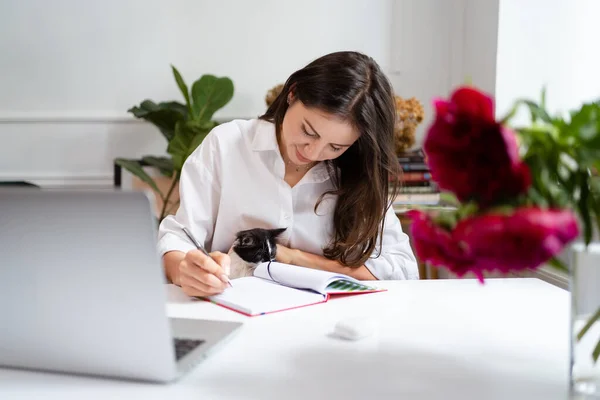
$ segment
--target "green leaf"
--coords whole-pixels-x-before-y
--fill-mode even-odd
[[[519,136],[524,143],[530,145],[535,144],[543,148],[547,148],[551,146],[558,136],[558,131],[554,126],[550,125],[538,125],[540,124],[518,129]]]
[[[545,208],[549,207],[549,204],[547,200],[539,191],[539,190],[535,188],[537,187],[531,186],[528,192],[528,197],[533,203],[533,205],[536,205],[540,207]]]
[[[186,122],[186,125],[191,129],[198,131],[198,132],[209,131],[211,130],[218,125],[218,122],[217,122],[213,120],[203,121],[195,120],[191,120]]]
[[[587,168],[591,168],[595,167],[598,163],[600,159],[600,148],[586,147],[591,145],[587,144],[583,144],[578,148],[574,151],[575,157],[579,160],[579,164],[583,167]]]
[[[593,215],[592,219],[595,223],[596,232],[600,235],[600,188],[596,188],[594,183],[594,179],[590,178],[590,183],[589,207],[590,211]]]
[[[540,102],[540,107],[543,109],[547,108],[546,107],[546,89],[544,86],[541,91]]]
[[[548,264],[557,269],[566,273],[569,273],[569,269],[568,266],[563,263],[560,259],[553,257],[549,260],[548,259]]]
[[[186,158],[187,151],[193,138],[194,134],[192,130],[187,128],[185,123],[179,121],[175,128],[175,134],[173,138],[169,143],[167,151],[172,157],[175,169],[177,170],[181,170]]]
[[[456,211],[440,211],[433,215],[432,218],[435,224],[449,231],[453,230],[458,222],[458,219]]]
[[[169,177],[173,176],[174,170],[174,166],[172,158],[166,157],[149,156],[145,156],[141,158],[143,162],[158,169],[164,176]]]
[[[543,88],[541,94],[541,101],[539,105],[532,101],[527,99],[517,99],[513,104],[511,108],[504,117],[500,119],[500,124],[508,124],[511,119],[515,116],[521,106],[526,105],[530,113],[531,119],[532,124],[536,124],[537,120],[539,119],[547,123],[551,123],[553,120],[548,113],[545,108],[546,99],[545,96],[545,88]]]
[[[599,182],[600,180],[600,157],[591,164],[592,175],[598,178]]]
[[[457,212],[457,216],[459,220],[475,215],[479,210],[479,207],[476,201],[471,201],[469,202],[464,204],[458,208]]]
[[[535,123],[539,119],[547,123],[551,123],[552,119],[549,115],[546,110],[532,101],[528,100],[523,100],[523,102],[528,108],[531,114],[532,123]]]
[[[508,215],[510,215],[514,213],[515,209],[515,207],[509,204],[504,204],[506,205],[493,206],[489,208],[488,208],[487,212],[495,214]]]
[[[171,64],[173,74],[177,84],[186,102],[187,107],[191,114],[192,107],[191,109],[191,106],[189,92],[188,88],[184,80],[178,70],[172,65]]]
[[[508,125],[510,121],[516,114],[519,108],[522,103],[521,101],[515,101],[513,105],[509,111],[499,120],[500,124],[504,125]]]
[[[129,109],[128,112],[132,113],[136,118],[145,120],[155,125],[161,132],[168,142],[174,135],[175,124],[179,121],[185,120],[187,113],[185,106],[180,103],[174,102],[164,102],[157,104],[150,100],[144,100],[139,106],[135,106]]]
[[[583,105],[578,111],[574,112],[571,118],[571,121],[568,127],[572,134],[578,136],[584,144],[600,146],[600,105],[593,103]]]
[[[590,190],[591,192],[597,195],[600,195],[600,176],[592,176],[589,178]]]
[[[460,202],[457,198],[453,193],[444,191],[440,193],[440,203],[453,206],[458,207],[460,206]]]
[[[230,78],[224,77],[219,78],[213,75],[204,75],[192,85],[192,107],[194,116],[193,119],[201,121],[207,121],[211,119],[215,112],[226,105],[233,97],[234,89],[233,83]]]
[[[578,203],[578,210],[580,215],[582,219],[584,231],[584,241],[587,246],[590,243],[592,238],[593,232],[590,210],[588,207],[590,193],[587,174],[586,172],[580,172],[580,195]]]
[[[209,127],[215,125],[211,122],[203,124],[193,123],[191,120],[189,123],[181,122],[176,125],[174,138],[169,144],[167,151],[172,157],[175,170],[180,171],[185,161],[189,156],[204,139],[210,131]]]
[[[147,184],[162,198],[163,196],[161,192],[156,184],[152,178],[146,173],[141,165],[138,160],[126,159],[120,158],[115,159],[115,163],[123,168],[124,168]]]
[[[209,131],[204,131],[206,132],[197,133],[192,140],[189,147],[187,156],[191,155],[194,151],[202,142],[206,137],[208,135]]]

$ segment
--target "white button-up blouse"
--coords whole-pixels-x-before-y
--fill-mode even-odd
[[[195,248],[181,229],[186,226],[198,240],[204,243],[206,250],[228,252],[238,231],[254,228],[288,228],[278,239],[285,246],[320,255],[332,237],[333,213],[336,202],[336,196],[326,197],[315,212],[314,207],[321,194],[333,188],[325,164],[320,163],[309,170],[299,183],[291,188],[284,180],[285,166],[277,144],[274,124],[263,120],[254,119],[250,120],[236,120],[219,125],[210,132],[201,144],[188,158],[183,167],[180,182],[180,205],[176,214],[167,217],[160,223],[158,244],[160,255],[175,250],[186,252]],[[386,215],[381,253],[375,252],[365,265],[377,279],[418,279],[419,275],[416,261],[407,236],[402,230],[398,219],[391,208]]]

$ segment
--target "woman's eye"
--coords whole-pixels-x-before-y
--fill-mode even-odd
[[[334,152],[337,152],[341,150],[341,147],[337,147],[332,145],[331,147]]]
[[[304,134],[305,135],[309,137],[315,137],[316,135],[309,133],[304,126],[302,126],[302,130]]]

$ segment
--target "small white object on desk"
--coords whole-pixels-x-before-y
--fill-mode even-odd
[[[337,322],[334,329],[334,333],[337,337],[348,340],[359,340],[374,334],[376,327],[375,321],[373,318],[363,317],[352,317],[343,319]]]

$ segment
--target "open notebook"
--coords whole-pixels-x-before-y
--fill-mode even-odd
[[[379,292],[386,290],[364,284],[349,276],[275,262],[261,264],[256,268],[252,277],[245,277],[232,280],[232,287],[227,288],[223,293],[205,298],[214,303],[249,316],[259,315],[327,302],[331,295],[353,294]]]

